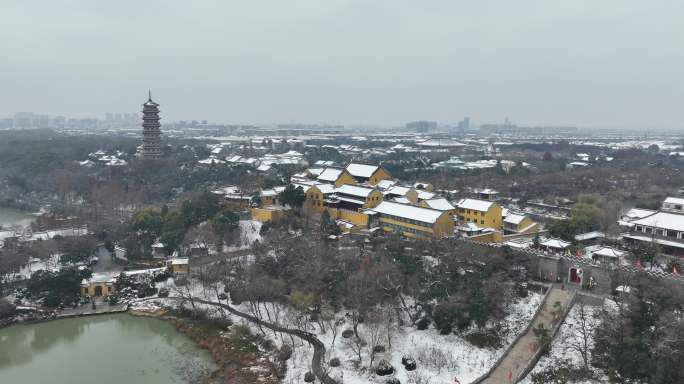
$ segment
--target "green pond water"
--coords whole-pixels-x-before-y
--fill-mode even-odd
[[[28,325],[16,325],[0,330],[0,383],[31,384],[35,383],[68,384],[90,383],[99,384],[136,384],[189,383],[201,373],[216,369],[209,352],[200,349],[187,337],[177,332],[170,323],[157,319],[131,316],[126,314],[117,314],[64,319]]]
[[[27,226],[31,224],[31,223],[36,217],[26,212],[12,208],[0,207],[0,226],[4,227],[19,226]]]

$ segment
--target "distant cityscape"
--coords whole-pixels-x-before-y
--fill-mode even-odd
[[[676,133],[670,130],[639,129],[601,129],[570,126],[543,125],[533,126],[524,126],[514,123],[507,117],[498,123],[476,123],[467,116],[454,123],[447,123],[430,120],[417,120],[408,122],[402,126],[372,127],[378,132],[401,132],[425,134],[464,134],[473,133],[485,135],[591,135],[599,131],[604,134],[629,132],[633,134],[667,134]],[[52,129],[62,131],[106,132],[123,134],[137,132],[142,122],[142,115],[137,112],[107,112],[102,118],[94,117],[80,118],[50,115],[36,112],[16,112],[13,117],[0,118],[0,130]],[[281,134],[295,135],[306,134],[329,134],[355,132],[368,132],[368,126],[349,126],[338,124],[279,123],[270,125],[235,124],[215,123],[203,118],[162,122],[165,131],[172,135],[185,136],[189,133],[213,135],[248,135]]]

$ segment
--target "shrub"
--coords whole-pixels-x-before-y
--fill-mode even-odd
[[[169,296],[169,289],[167,288],[160,288],[158,293],[158,297],[164,298]]]
[[[502,344],[501,339],[497,333],[491,329],[487,331],[478,331],[467,334],[465,337],[466,340],[473,345],[479,348],[499,348]]]
[[[431,322],[431,320],[429,317],[425,316],[424,316],[417,321],[416,326],[418,330],[427,330]]]
[[[310,372],[306,372],[304,376],[304,381],[308,383],[314,382],[315,380],[315,376],[312,372],[308,371]]]
[[[409,356],[403,356],[401,361],[407,371],[412,371],[416,369],[417,365],[415,359]]]
[[[375,345],[373,348],[373,352],[376,353],[380,353],[385,352],[386,349],[384,345]]]
[[[526,287],[522,284],[516,284],[516,288],[515,286],[517,296],[523,298],[529,297],[528,296],[529,293]]]
[[[433,319],[435,323],[435,327],[439,330],[440,334],[444,335],[449,334],[452,332],[454,322],[456,315],[455,307],[450,303],[446,302],[436,306],[433,315]]]
[[[58,294],[54,292],[50,292],[45,298],[43,302],[45,306],[50,308],[54,308],[58,307],[61,303],[61,299],[59,295]]]
[[[341,335],[343,338],[348,339],[354,336],[354,331],[350,329],[347,329],[343,331]]]
[[[332,367],[338,367],[342,364],[341,363],[339,358],[332,358],[329,362],[329,366]]]
[[[392,377],[394,378],[389,378],[385,380],[385,384],[401,384],[400,380],[397,378],[396,378]]]
[[[16,306],[9,302],[3,299],[1,300],[0,301],[0,319],[12,317],[16,312]]]
[[[165,270],[165,271],[159,273],[155,275],[154,274],[153,281],[156,282],[161,282],[165,281],[170,277],[172,277],[170,272]]]
[[[378,364],[375,370],[375,373],[380,376],[385,376],[393,373],[394,369],[388,361],[384,359],[382,359]]]
[[[288,345],[283,345],[278,351],[277,357],[279,361],[286,361],[290,359],[293,353],[292,348]]]
[[[421,366],[428,367],[436,370],[439,374],[442,369],[449,370],[454,370],[459,366],[457,361],[452,354],[434,346],[426,347],[416,349],[416,360],[421,363]]]

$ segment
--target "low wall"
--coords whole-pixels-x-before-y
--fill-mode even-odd
[[[367,228],[368,226],[368,215],[363,213],[349,210],[343,209],[327,208],[331,218],[336,219],[347,221],[353,224],[358,227]]]

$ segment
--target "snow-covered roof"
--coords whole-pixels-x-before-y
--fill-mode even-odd
[[[345,184],[335,190],[336,193],[366,198],[374,191],[374,189],[365,187],[349,185]]]
[[[474,192],[478,193],[483,194],[499,194],[499,192],[491,188],[485,188],[481,190],[477,190]]]
[[[213,164],[223,164],[226,162],[224,161],[216,158],[210,157],[208,158],[197,161],[199,162],[197,163],[210,165]]]
[[[511,213],[509,214],[508,214],[504,220],[505,223],[509,223],[511,224],[518,225],[525,219],[525,215]]]
[[[635,225],[641,225],[665,229],[677,231],[684,231],[684,215],[677,214],[665,212],[658,212],[654,214],[640,219],[632,221]]]
[[[310,175],[314,176],[318,176],[325,171],[325,168],[309,168],[307,171]]]
[[[265,172],[270,170],[272,166],[263,164],[258,167],[257,166],[257,171]]]
[[[260,191],[260,196],[265,197],[273,197],[277,196],[278,192],[277,192],[273,189],[266,189]]]
[[[587,233],[579,234],[574,237],[576,241],[581,241],[594,239],[599,238],[604,238],[605,234],[601,232],[597,231],[593,231]]]
[[[336,165],[334,161],[329,161],[319,160],[315,162],[314,165],[318,166],[322,166],[327,167]]]
[[[657,212],[657,211],[645,209],[636,208],[632,208],[623,215],[633,220],[634,219],[640,219],[651,215]]]
[[[390,180],[382,180],[377,183],[377,187],[382,190],[385,190],[390,188],[396,184],[396,181]]]
[[[533,241],[532,241],[528,239],[514,239],[506,242],[503,244],[510,247],[518,249],[524,249],[528,248],[533,245]]]
[[[188,265],[189,263],[189,258],[174,258],[170,260],[170,263],[173,265]]]
[[[336,181],[342,172],[342,170],[340,169],[330,168],[326,168],[325,170],[318,175],[317,179],[323,181],[332,182]]]
[[[89,279],[82,279],[82,285],[86,285],[90,283],[112,283],[116,282],[116,280],[119,274],[118,272],[103,272],[99,273],[93,273]]]
[[[395,185],[388,189],[385,193],[394,195],[405,196],[412,189],[411,187]]]
[[[343,226],[348,229],[350,229],[354,227],[354,224],[348,221],[347,221],[339,219],[335,221],[338,226]]]
[[[664,201],[665,204],[669,204],[684,205],[684,198],[671,197],[667,197]]]
[[[403,204],[411,204],[411,201],[404,197],[397,197],[391,200],[391,201]]]
[[[657,238],[652,238],[651,236],[630,234],[621,236],[624,238],[627,238],[650,243],[654,242],[657,244],[674,247],[677,248],[684,249],[684,243],[673,241]]]
[[[321,193],[325,195],[334,193],[336,188],[335,189],[334,185],[328,184],[317,184],[315,185],[321,192]]]
[[[375,171],[379,168],[378,166],[370,165],[355,163],[351,163],[345,168],[351,175],[355,177],[370,178]]]
[[[593,253],[593,255],[618,258],[624,256],[625,253],[621,251],[608,247],[604,247]]]
[[[441,211],[449,211],[455,209],[455,208],[447,199],[443,198],[438,198],[434,199],[428,199],[424,201],[429,208]]]
[[[468,222],[462,224],[456,228],[460,231],[464,232],[468,232],[481,231],[482,229],[474,223]]]
[[[343,201],[359,205],[361,206],[365,204],[365,201],[357,198],[344,196],[335,196],[334,199],[336,199],[339,201]]]
[[[550,238],[541,242],[540,245],[544,246],[549,248],[564,249],[570,246],[572,244],[559,239]]]
[[[419,200],[420,199],[423,200],[433,199],[436,195],[433,193],[421,190],[419,191],[417,191]]]
[[[414,206],[391,202],[384,201],[371,210],[383,214],[405,218],[432,224],[443,214],[443,212],[431,209],[418,207]]]
[[[456,206],[463,209],[469,209],[484,212],[488,211],[493,204],[493,202],[489,201],[482,200],[469,198],[465,198],[458,202]]]

